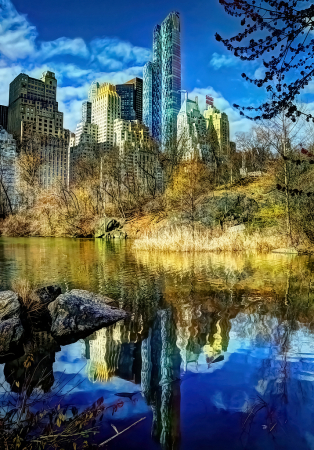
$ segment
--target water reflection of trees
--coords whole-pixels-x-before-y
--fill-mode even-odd
[[[41,283],[62,282],[67,290],[73,287],[88,289],[108,295],[115,299],[119,305],[132,313],[131,318],[95,333],[83,342],[83,354],[87,361],[88,376],[91,381],[105,382],[115,375],[141,385],[142,393],[153,412],[152,436],[166,448],[177,448],[180,441],[180,379],[184,371],[191,369],[196,370],[201,361],[206,361],[205,369],[210,368],[214,359],[228,350],[229,338],[248,339],[253,348],[268,346],[272,351],[261,362],[259,378],[259,394],[273,400],[282,415],[287,414],[287,403],[291,394],[288,383],[291,378],[289,355],[294,349],[297,330],[304,325],[311,333],[314,315],[312,278],[313,264],[308,258],[285,258],[274,255],[257,256],[217,255],[155,255],[125,251],[124,244],[108,243],[100,240],[95,242],[86,240],[74,245],[72,241],[60,247],[45,248],[40,257],[27,253],[28,267],[33,278],[39,277]],[[48,335],[42,343],[32,345],[22,358],[6,363],[5,372],[7,380],[13,371],[22,379],[24,363],[31,353],[37,363],[45,355],[47,369],[52,369],[56,348],[51,344]],[[42,264],[48,264],[48,256],[50,262],[48,267],[54,278],[48,278],[48,272],[41,278]],[[49,389],[54,380],[48,378],[44,389]],[[59,265],[58,271],[50,269]]]
[[[292,417],[295,411],[301,412],[305,404],[312,396],[312,384],[307,381],[314,381],[312,357],[314,350],[311,321],[313,320],[313,300],[310,300],[311,294],[311,283],[309,283],[308,298],[303,295],[298,282],[288,270],[285,294],[277,303],[268,305],[268,313],[256,311],[246,314],[239,313],[233,322],[233,338],[250,339],[252,349],[262,347],[269,350],[261,361],[258,375],[259,379],[256,397],[247,406],[247,412],[244,417],[243,428],[244,435],[249,445],[251,427],[254,422],[262,423],[265,430],[272,435],[278,431],[284,433],[294,420]],[[310,340],[306,343],[306,336],[310,334]]]
[[[56,352],[60,351],[60,347],[52,337],[50,334],[45,331],[34,332],[31,339],[26,342],[24,346],[24,355],[16,359],[7,362],[4,366],[4,375],[6,380],[10,385],[12,392],[19,392],[25,382],[26,374],[27,370],[31,367],[32,375],[28,384],[28,391],[27,393],[29,396],[35,387],[40,388],[46,393],[50,391],[54,383],[53,368],[53,364],[55,361],[55,356]]]

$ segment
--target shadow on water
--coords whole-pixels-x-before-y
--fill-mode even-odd
[[[40,387],[45,393],[53,390],[61,375],[68,378],[72,390],[67,400],[82,409],[102,394],[107,405],[121,405],[106,412],[100,433],[93,438],[96,444],[113,434],[111,424],[122,430],[143,416],[148,419],[112,441],[107,447],[135,449],[159,448],[168,449],[232,449],[313,448],[314,441],[311,420],[313,414],[314,350],[313,328],[314,308],[313,262],[311,258],[276,255],[163,255],[132,252],[131,243],[85,240],[20,238],[16,239],[0,239],[1,288],[9,288],[14,277],[27,277],[38,285],[60,284],[64,292],[76,287],[112,296],[119,306],[132,312],[131,318],[95,332],[87,338],[70,345],[59,346],[46,331],[36,332],[24,346],[24,355],[2,364],[3,378],[15,392],[29,367],[37,367],[30,391],[37,385],[42,373],[47,374]]]

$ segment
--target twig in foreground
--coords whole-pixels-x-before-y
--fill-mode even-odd
[[[142,418],[125,429],[120,432],[118,432],[118,433],[107,440],[100,444],[99,443],[99,447],[102,447],[103,446],[110,441],[123,433],[138,423],[144,420],[145,419],[147,418],[145,417],[143,418]]]

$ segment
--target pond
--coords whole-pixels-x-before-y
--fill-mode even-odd
[[[42,389],[48,392],[61,380],[67,393],[64,401],[83,409],[102,396],[107,407],[99,433],[93,437],[96,445],[115,435],[112,425],[121,431],[138,421],[143,420],[108,443],[105,448],[126,449],[256,449],[314,449],[314,338],[313,334],[314,304],[314,260],[310,256],[243,254],[150,254],[132,250],[132,242],[49,238],[0,238],[0,290],[9,289],[14,278],[26,278],[40,286],[59,284],[64,292],[74,289],[85,289],[111,297],[122,307],[131,312],[130,318],[98,331],[70,345],[59,346],[46,331],[34,332],[32,347],[25,346],[25,354],[0,366],[1,383],[8,389],[14,389],[11,378],[22,379],[28,350],[32,352],[33,359],[52,373],[42,383]]]

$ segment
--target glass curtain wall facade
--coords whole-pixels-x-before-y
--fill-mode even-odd
[[[143,117],[143,79],[137,77],[133,79],[126,82],[125,85],[132,85],[133,87],[133,107],[135,111],[136,119],[136,120],[140,120],[142,123]]]
[[[152,95],[152,135],[158,142],[162,142],[162,74],[162,43],[161,28],[158,24],[154,29],[153,36],[153,75],[152,82],[153,86]]]
[[[89,101],[84,101],[82,104],[82,122],[85,123],[91,123],[91,119],[92,103]]]
[[[176,136],[177,124],[177,116],[181,107],[181,58],[180,35],[180,23],[179,14],[175,12],[169,14],[167,18],[163,22],[161,27],[162,43],[162,141],[165,146],[170,140]]]
[[[152,135],[152,95],[153,73],[153,66],[152,62],[149,62],[144,65],[143,72],[143,122],[149,129]]]
[[[181,104],[181,58],[180,35],[180,22],[179,13],[171,12],[161,25],[157,25],[154,29],[153,36],[153,62],[148,62],[144,67],[143,106],[143,122],[148,126],[153,137],[165,146],[169,140],[176,136],[177,122],[177,116],[180,110]]]

